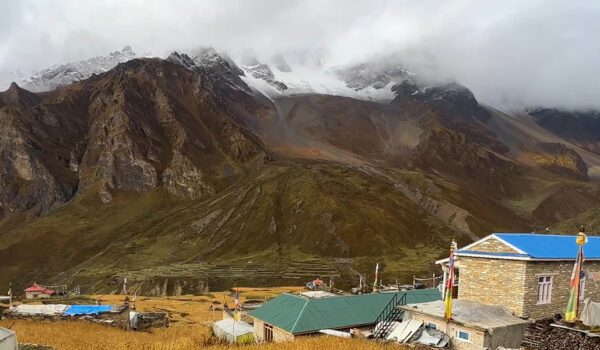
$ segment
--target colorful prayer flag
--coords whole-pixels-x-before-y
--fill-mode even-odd
[[[582,230],[578,235],[577,239],[577,243],[579,247],[577,256],[572,273],[571,280],[571,288],[570,295],[565,316],[565,322],[575,322],[578,313],[580,294],[580,289],[582,269],[582,265],[584,260],[584,256],[583,247],[586,242],[587,244],[587,238]]]
[[[445,302],[445,317],[446,321],[451,320],[452,316],[452,302],[453,294],[455,262],[455,252],[457,249],[457,243],[453,240],[451,244],[448,269],[449,269],[444,302]]]
[[[239,321],[240,319],[240,315],[239,292],[239,288],[236,287],[236,289],[234,295],[234,320]]]
[[[377,290],[378,276],[379,265],[377,262],[375,272],[375,277],[373,286],[373,290],[375,291]]]

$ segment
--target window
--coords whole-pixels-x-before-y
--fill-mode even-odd
[[[269,342],[273,341],[273,326],[269,324],[264,324],[264,341]]]
[[[456,338],[462,341],[469,342],[470,342],[470,333],[463,331],[457,331],[456,334]]]
[[[537,304],[547,304],[551,303],[552,292],[552,288],[553,276],[538,276],[538,299]]]
[[[437,329],[437,325],[432,323],[427,323],[427,327],[431,329]]]

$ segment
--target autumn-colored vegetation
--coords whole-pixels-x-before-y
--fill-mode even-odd
[[[280,344],[265,344],[245,346],[215,345],[209,334],[209,327],[202,325],[179,325],[164,329],[155,329],[150,332],[128,332],[98,324],[80,321],[80,322],[67,321],[63,322],[41,322],[21,320],[4,320],[0,322],[1,327],[12,327],[17,333],[19,342],[33,343],[48,345],[59,350],[78,350],[82,349],[97,350],[103,349],[120,350],[192,350],[197,349],[224,350],[238,349],[253,350],[286,350],[317,349],[326,350],[353,349],[370,350],[393,349],[402,350],[402,346],[394,344],[385,344],[357,339],[346,339],[322,336],[307,338],[292,342]]]
[[[240,347],[218,344],[211,334],[211,325],[213,318],[217,320],[221,319],[221,313],[210,308],[220,308],[224,302],[233,305],[233,298],[230,292],[217,292],[204,296],[152,297],[137,297],[136,306],[139,311],[161,311],[168,312],[171,320],[170,327],[153,329],[149,332],[128,331],[86,321],[48,321],[14,320],[10,319],[0,320],[0,327],[10,328],[16,331],[19,342],[46,345],[59,350],[99,349],[124,350],[189,350],[198,349],[227,350],[231,349],[264,350],[276,349],[281,350],[320,349],[324,350],[351,349],[377,350],[382,349],[403,349],[400,345],[386,344],[355,339],[345,339],[321,336],[308,338],[284,344],[265,344]],[[241,300],[269,298],[283,292],[298,292],[302,287],[280,287],[278,288],[241,288]],[[90,297],[104,304],[120,303],[124,297],[120,295],[96,295]]]

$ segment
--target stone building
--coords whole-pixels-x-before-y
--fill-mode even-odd
[[[444,317],[445,311],[445,303],[440,301],[418,304],[411,304],[398,307],[405,312],[404,319],[422,321],[430,328],[439,330],[449,335],[452,349],[461,350],[472,350],[506,348],[520,348],[524,331],[529,324],[529,321],[515,317],[510,310],[502,306],[482,304],[463,300],[455,300],[453,304],[453,318],[447,323]]]
[[[458,299],[493,305],[501,305],[507,307],[518,317],[537,319],[551,317],[557,314],[564,315],[571,289],[570,280],[577,252],[576,236],[565,235],[495,233],[456,251],[456,266],[459,278],[456,286]],[[588,242],[584,247],[585,261],[583,265],[584,274],[581,284],[581,300],[588,297],[595,301],[600,301],[600,237],[588,236]],[[446,270],[448,259],[436,261]]]
[[[26,289],[25,290],[26,299],[40,299],[49,298],[55,295],[56,291],[52,289],[45,287],[45,286],[34,283],[34,284]]]
[[[275,298],[249,313],[253,320],[256,339],[260,342],[280,342],[293,340],[297,337],[318,334],[320,330],[326,329],[347,331],[353,328],[371,330],[374,326],[378,317],[394,299],[394,294],[406,294],[403,299],[407,303],[415,304],[433,301],[442,299],[438,289],[423,289],[390,293],[376,293],[357,295],[328,296],[316,298],[284,293]]]

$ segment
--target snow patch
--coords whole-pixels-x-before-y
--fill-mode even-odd
[[[375,88],[370,86],[360,90],[353,89],[347,86],[346,82],[339,77],[337,71],[334,67],[328,68],[320,66],[290,65],[289,71],[282,71],[278,69],[271,69],[275,81],[283,82],[287,86],[286,90],[277,89],[264,79],[258,78],[253,74],[252,70],[253,66],[242,66],[242,68],[247,74],[242,78],[249,86],[267,96],[273,98],[284,95],[303,94],[313,93],[348,97],[368,101],[388,102],[394,99],[395,95],[391,88],[395,82],[391,82],[382,88]]]

